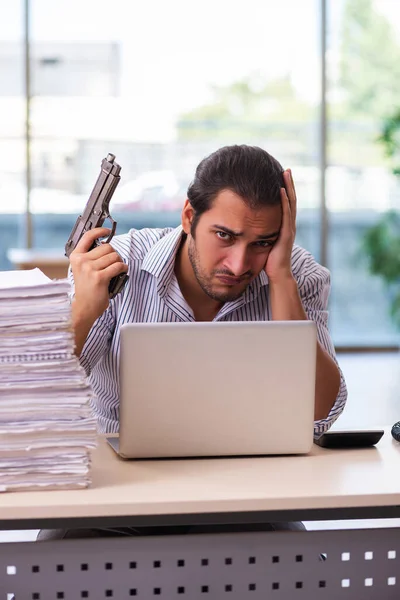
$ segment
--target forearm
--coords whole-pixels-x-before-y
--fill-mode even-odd
[[[318,341],[317,346],[316,375],[315,408],[315,420],[319,420],[327,417],[337,397],[340,386],[340,373],[334,361]],[[274,283],[270,281],[269,285],[272,316],[272,320],[307,320],[307,316],[301,301],[296,282],[292,276],[285,279]]]
[[[84,314],[75,300],[72,303],[72,320],[73,328],[75,339],[75,355],[79,358],[85,343],[90,330],[93,325],[95,318],[93,318]]]

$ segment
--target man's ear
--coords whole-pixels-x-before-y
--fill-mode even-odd
[[[191,229],[191,225],[194,217],[194,210],[191,204],[190,203],[189,199],[186,199],[184,206],[182,210],[181,220],[182,224],[182,227],[184,231],[187,235],[190,234]]]

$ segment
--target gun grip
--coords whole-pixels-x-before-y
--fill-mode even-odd
[[[122,291],[122,290],[129,278],[129,277],[126,273],[122,273],[110,279],[109,288],[109,295],[110,299],[114,298],[118,293]]]

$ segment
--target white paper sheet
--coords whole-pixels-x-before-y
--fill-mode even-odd
[[[26,270],[2,271],[0,273],[0,289],[3,289],[19,287],[28,287],[40,285],[46,283],[53,281],[45,275],[38,267],[33,269]]]
[[[0,492],[42,489],[69,489],[84,488],[90,486],[90,452],[96,445],[97,438],[96,423],[91,410],[93,395],[84,371],[74,353],[74,337],[71,325],[70,283],[66,280],[52,281],[38,269],[27,271],[14,271],[0,272]]]

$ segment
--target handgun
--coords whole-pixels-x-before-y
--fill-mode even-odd
[[[109,219],[112,225],[111,232],[105,243],[109,243],[114,235],[116,230],[117,222],[113,220],[109,212],[109,204],[113,194],[120,180],[120,175],[121,167],[115,161],[115,156],[109,152],[106,158],[101,161],[101,170],[82,215],[78,217],[65,246],[65,254],[68,258],[77,245],[84,233],[94,228],[103,226],[104,220]],[[112,299],[122,290],[128,279],[127,273],[122,273],[111,279],[109,286],[109,297]],[[95,241],[90,250],[98,246],[99,242]]]

